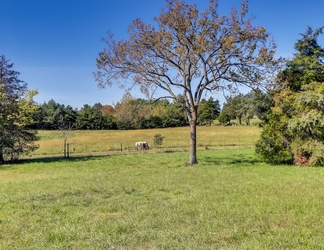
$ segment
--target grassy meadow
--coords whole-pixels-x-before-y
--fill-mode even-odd
[[[187,166],[188,152],[179,150],[153,150],[149,152],[114,154],[106,156],[89,156],[64,158],[36,158],[9,165],[0,165],[0,250],[13,249],[187,249],[324,249],[323,233],[324,229],[324,173],[322,168],[308,168],[266,164],[260,161],[251,146],[219,146],[215,143],[210,143],[206,150],[205,146],[198,151],[198,166]],[[130,141],[153,136],[157,130],[132,131],[94,131],[89,133],[76,131],[75,138],[101,138],[108,133],[109,140],[118,142],[122,138]],[[232,138],[231,145],[239,145],[243,138],[249,139],[259,132],[256,128],[238,127],[218,128]],[[205,145],[215,138],[221,138],[221,131],[210,127],[200,127],[199,132],[201,143]],[[184,128],[160,130],[169,144],[174,148],[178,141],[175,137],[182,138],[182,133],[188,135]],[[43,143],[57,140],[56,135],[43,130]]]
[[[164,138],[162,147],[158,150],[179,151],[189,149],[189,127],[180,127],[178,128],[152,129],[144,130],[128,130],[124,131],[120,130],[70,131],[67,141],[70,145],[70,152],[71,156],[82,155],[110,155],[121,151],[121,143],[122,145],[123,153],[134,151],[134,145],[136,141],[147,141],[154,153],[153,140],[155,134],[161,134]],[[247,126],[231,126],[227,127],[219,126],[215,126],[209,127],[200,125],[197,129],[197,141],[198,149],[212,149],[224,147],[253,147],[259,137],[260,131],[259,127]],[[62,132],[58,131],[39,131],[42,140],[38,142],[40,147],[36,151],[31,153],[31,157],[54,156],[63,156],[63,143]]]
[[[321,168],[305,168],[285,166],[273,166],[262,163],[255,155],[253,149],[220,149],[198,151],[199,166],[187,167],[188,152],[151,153],[72,158],[68,159],[37,159],[25,161],[19,164],[0,166],[0,249],[324,249],[324,243],[322,239],[324,214],[323,209],[324,173]]]

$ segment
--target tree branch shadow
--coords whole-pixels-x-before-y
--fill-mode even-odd
[[[60,156],[56,157],[51,156],[47,157],[40,157],[28,159],[22,159],[11,164],[5,164],[8,165],[10,168],[10,165],[20,165],[34,163],[48,163],[67,162],[87,161],[89,160],[98,158],[102,158],[110,156],[111,155],[87,155],[85,156],[71,156],[67,158],[65,156],[65,158]],[[0,164],[0,169],[2,168]]]
[[[258,155],[248,155],[241,153],[234,153],[229,156],[225,157],[223,155],[219,156],[215,155],[214,157],[210,156],[205,157],[199,161],[203,163],[204,163],[208,165],[224,165],[235,166],[254,165],[259,165],[263,164],[263,161],[256,156]]]

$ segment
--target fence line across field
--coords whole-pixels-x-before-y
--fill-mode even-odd
[[[156,147],[151,143],[149,146],[149,150],[142,150],[135,148],[135,141],[133,146],[128,143],[121,142],[117,144],[110,144],[107,141],[107,145],[104,149],[102,146],[96,148],[96,144],[89,144],[79,143],[76,141],[72,142],[68,142],[66,155],[67,157],[80,156],[105,155],[124,154],[133,153],[161,151],[189,151],[189,143],[185,143],[178,145],[172,145],[165,142],[161,145]],[[224,138],[220,138],[216,139],[211,139],[204,143],[197,143],[197,150],[203,150],[233,147],[239,148],[242,147],[254,147],[256,142],[257,138],[252,138],[249,140],[241,140],[241,138],[237,138],[236,140]],[[62,142],[62,145],[58,145],[54,147],[41,147],[32,153],[28,156],[22,158],[55,157],[64,156],[64,145]]]

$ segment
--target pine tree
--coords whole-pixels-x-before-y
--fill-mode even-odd
[[[324,165],[324,60],[324,49],[318,44],[317,39],[319,35],[323,33],[323,27],[314,30],[308,26],[307,31],[303,34],[301,39],[295,44],[295,52],[293,60],[287,63],[286,69],[278,75],[278,87],[274,92],[273,96],[274,106],[267,116],[267,121],[262,132],[261,137],[256,146],[256,150],[265,161],[273,163],[284,163],[288,164],[322,166]]]

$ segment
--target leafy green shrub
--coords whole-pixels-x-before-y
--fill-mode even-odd
[[[162,147],[160,146],[164,143],[163,142],[164,137],[160,134],[155,134],[153,139],[153,143],[155,147]]]
[[[217,118],[220,123],[220,124],[224,125],[224,126],[229,124],[230,122],[230,117],[227,113],[223,112],[221,112],[221,114],[217,117],[219,118]]]

